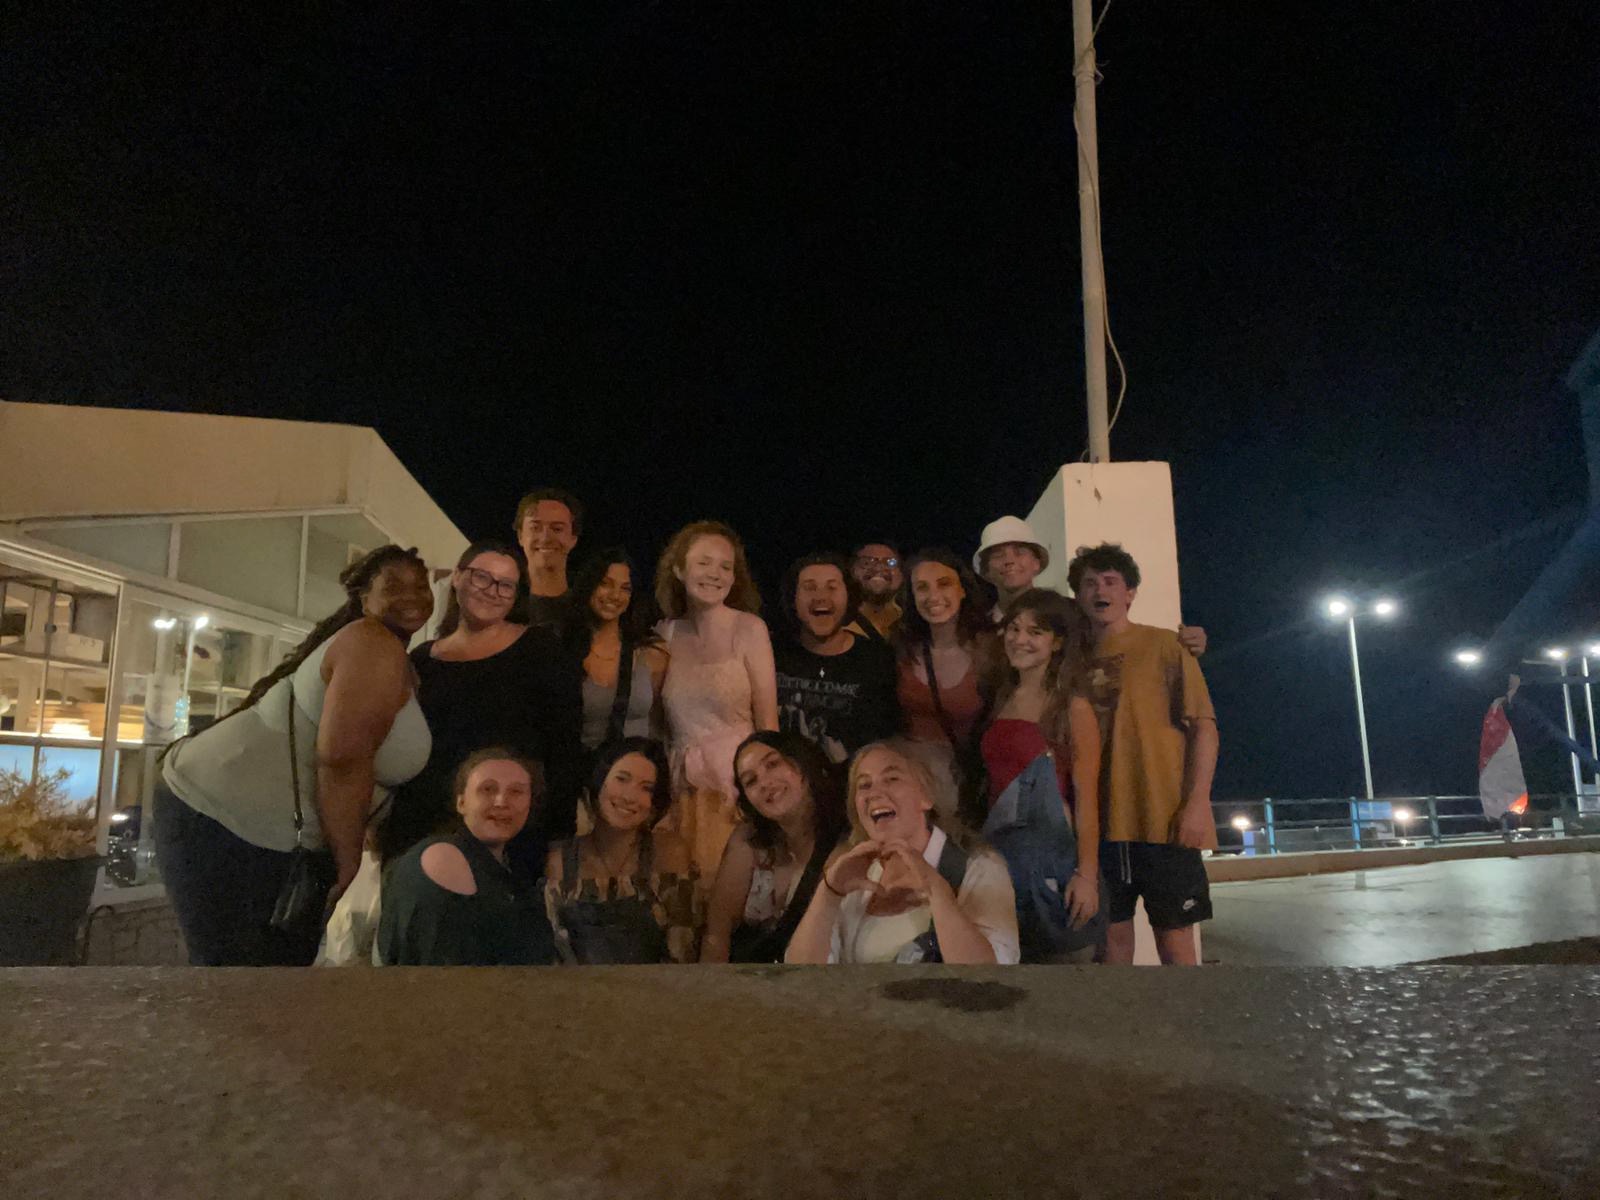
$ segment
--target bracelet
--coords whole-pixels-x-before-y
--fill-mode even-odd
[[[824,872],[822,875],[822,882],[825,888],[830,892],[841,899],[845,898],[846,893],[840,891],[833,886]]]

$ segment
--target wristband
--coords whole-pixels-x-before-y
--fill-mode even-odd
[[[822,875],[822,882],[826,889],[842,900],[847,895],[833,886],[824,872]]]

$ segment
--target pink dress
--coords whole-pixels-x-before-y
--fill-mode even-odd
[[[666,621],[660,627],[671,657],[661,696],[670,733],[669,757],[676,800],[668,822],[685,839],[701,879],[707,886],[714,877],[726,844],[738,820],[732,762],[738,745],[754,730],[751,684],[747,667],[737,654],[715,662],[701,662],[681,652],[682,640],[674,645],[673,634],[678,622]]]

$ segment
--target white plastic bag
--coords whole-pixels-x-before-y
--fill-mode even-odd
[[[365,850],[360,867],[350,886],[337,902],[326,926],[314,966],[364,966],[379,965],[376,942],[381,907],[381,868],[377,855],[370,850]]]

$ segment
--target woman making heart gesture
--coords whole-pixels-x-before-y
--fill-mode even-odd
[[[849,812],[859,840],[832,860],[788,947],[787,963],[944,962],[954,964],[1016,964],[1019,954],[1014,894],[1008,870],[998,855],[983,845],[954,837],[934,821],[933,783],[926,766],[891,743],[875,743],[862,749],[852,761],[849,776]]]

